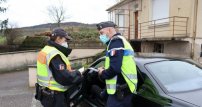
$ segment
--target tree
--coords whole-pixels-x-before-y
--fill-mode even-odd
[[[60,27],[61,22],[65,20],[66,18],[70,18],[66,16],[66,12],[62,2],[59,2],[59,5],[52,5],[48,6],[47,10],[48,12],[48,14],[51,20],[55,23],[57,23],[57,26]]]
[[[1,21],[0,24],[0,32],[2,33],[4,28],[5,29],[6,29],[8,25],[8,19]]]
[[[3,30],[4,29],[7,27],[8,23],[8,19],[4,20],[0,20],[0,31],[2,34]],[[4,2],[6,2],[6,0],[0,0],[0,13],[2,13],[6,12],[6,9],[8,8],[3,7],[2,4]]]
[[[2,3],[6,1],[7,0],[0,0],[0,12],[5,12],[6,10],[6,8],[1,6]]]
[[[9,26],[5,29],[4,33],[4,37],[5,36],[7,41],[7,45],[14,45],[14,40],[18,37],[22,35],[20,29],[16,27],[18,26],[14,24],[9,24]]]

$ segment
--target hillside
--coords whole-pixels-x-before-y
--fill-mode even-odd
[[[46,24],[42,24],[33,26],[18,28],[22,31],[22,35],[27,36],[32,36],[36,34],[39,34],[43,32],[50,32],[51,29],[57,28],[57,24],[52,24],[54,23],[50,24],[52,23],[48,23]],[[68,29],[75,29],[73,30],[80,28],[89,28],[96,29],[96,24],[87,24],[76,22],[64,22],[66,23],[61,23],[61,27],[67,30]]]
[[[63,22],[65,23],[61,23],[61,27],[65,27],[69,26],[74,27],[91,27],[89,28],[93,27],[92,28],[96,27],[96,24],[87,24],[76,22]],[[49,27],[53,28],[57,27],[57,24],[55,23],[48,23],[46,24],[42,24],[33,26],[25,27],[20,28],[23,29],[32,29],[43,28],[41,29],[45,28],[49,28],[47,29],[51,28]]]

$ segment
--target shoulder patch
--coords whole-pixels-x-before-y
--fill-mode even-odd
[[[64,70],[65,69],[65,65],[63,64],[59,64],[59,70]]]
[[[110,52],[110,56],[115,56],[116,54],[116,50],[111,50]]]

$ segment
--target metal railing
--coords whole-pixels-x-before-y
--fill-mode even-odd
[[[135,30],[134,25],[130,25],[130,27],[117,27],[118,32],[122,34],[122,36],[126,37],[128,40],[134,39],[135,37]]]
[[[130,39],[130,35],[129,37],[130,33],[129,27],[117,27],[118,32],[122,34],[122,36],[127,37],[125,38]]]
[[[138,39],[147,38],[154,38],[171,37],[187,37],[188,35],[188,24],[189,18],[187,17],[174,16],[172,17],[165,18],[154,20],[153,20],[146,22],[139,23],[138,32]]]

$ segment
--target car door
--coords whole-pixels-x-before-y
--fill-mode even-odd
[[[151,79],[153,78],[149,78],[149,76],[143,72],[142,73],[138,67],[137,66],[138,80],[137,94],[135,95],[133,99],[134,105],[134,107],[170,107],[171,100],[167,98],[161,96],[159,92],[153,83]]]
[[[137,93],[134,97],[133,99],[134,105],[134,107],[167,107],[171,106],[169,105],[171,101],[172,100],[166,99],[168,98],[162,97],[159,93],[159,92],[153,83],[149,76],[143,72],[137,67],[138,79]],[[105,62],[104,58],[98,60],[90,67],[97,68],[102,67],[104,66],[104,62]]]

